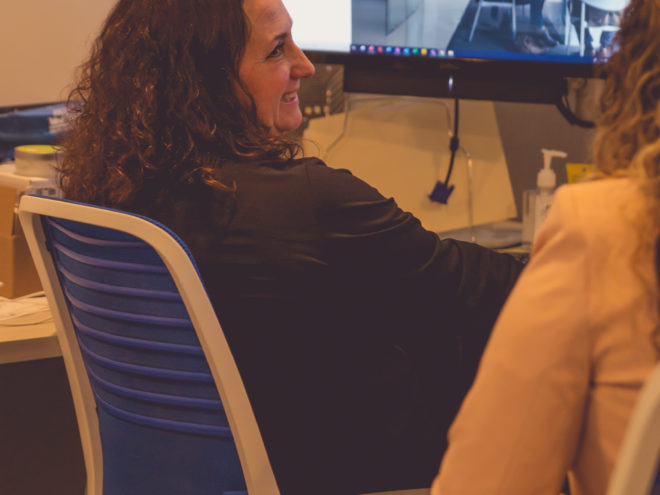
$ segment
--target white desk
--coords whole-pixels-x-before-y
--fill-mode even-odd
[[[52,319],[44,322],[42,321],[50,316],[48,310],[36,314],[23,316],[0,322],[0,364],[3,364],[49,358],[61,356],[60,348],[55,333],[55,328]]]

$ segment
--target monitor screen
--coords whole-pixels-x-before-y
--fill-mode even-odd
[[[418,94],[425,96],[459,96],[477,98],[541,101],[555,99],[566,77],[591,77],[594,73],[594,68],[608,59],[615,47],[613,41],[621,13],[630,0],[305,0],[284,0],[294,22],[293,37],[313,61],[345,64],[348,90]]]

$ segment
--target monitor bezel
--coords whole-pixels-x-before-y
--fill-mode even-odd
[[[596,78],[605,76],[599,63],[562,62],[534,60],[448,57],[440,58],[357,53],[353,52],[332,52],[316,50],[304,50],[314,64],[338,64],[344,67],[344,91],[356,92],[438,97],[454,97],[464,99],[493,100],[538,103],[556,103],[565,95],[568,78]]]

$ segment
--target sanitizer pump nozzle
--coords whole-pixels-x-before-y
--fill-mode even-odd
[[[564,158],[568,155],[563,151],[547,149],[541,149],[543,156],[544,163],[543,167],[539,172],[537,176],[537,187],[541,190],[553,190],[556,186],[556,175],[551,167],[552,157],[559,157]]]

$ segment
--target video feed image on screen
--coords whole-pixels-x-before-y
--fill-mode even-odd
[[[615,48],[613,42],[622,11],[630,0],[515,0],[507,1],[471,0],[352,0],[352,46],[372,47],[376,50],[410,48],[437,50],[441,56],[516,59],[533,59],[583,62],[606,60]]]

